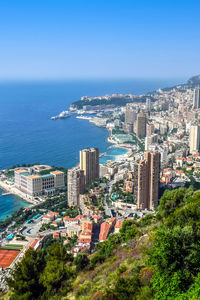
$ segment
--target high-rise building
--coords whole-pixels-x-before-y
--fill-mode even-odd
[[[86,148],[88,149],[81,150],[80,153],[80,169],[84,171],[85,179],[85,185],[90,184],[97,178],[99,178],[99,150],[96,148]]]
[[[141,160],[140,162],[135,165],[134,172],[134,178],[135,182],[134,191],[134,195],[137,202],[137,208],[140,209],[144,209],[148,208],[148,197],[147,192],[148,194],[148,190],[147,181],[148,183],[147,177],[148,173],[147,172],[147,164],[145,160]]]
[[[145,152],[145,155],[144,160],[142,160],[138,163],[135,166],[134,172],[135,176],[135,180],[134,195],[137,202],[137,208],[140,209],[154,209],[157,207],[158,203],[159,192],[160,170],[160,154],[157,150],[153,152]]]
[[[158,143],[158,136],[157,134],[153,134],[150,136],[146,136],[145,139],[145,151],[148,151],[150,146],[153,144]]]
[[[147,136],[151,136],[154,132],[155,128],[154,129],[154,124],[147,124]]]
[[[192,125],[190,129],[190,153],[199,152],[200,148],[200,126],[198,125]]]
[[[155,152],[146,152],[145,155],[145,159],[147,163],[148,173],[148,208],[151,209],[155,209],[158,205],[159,190],[160,174],[160,153],[157,151],[153,151]]]
[[[152,99],[148,98],[146,100],[146,108],[147,112],[150,112],[151,110],[151,100]]]
[[[74,168],[69,170],[68,171],[68,205],[71,207],[80,205],[80,194],[84,193],[85,185],[84,171],[79,169],[80,168]]]
[[[194,92],[193,101],[193,107],[194,109],[199,108],[200,108],[200,88],[196,88]]]
[[[136,136],[140,138],[142,138],[146,136],[146,128],[147,118],[146,114],[142,112],[141,114],[140,112],[137,116],[136,129]]]
[[[131,133],[133,133],[134,129],[134,124],[137,118],[137,113],[135,108],[132,104],[128,103],[127,105],[126,103],[125,119],[125,126],[126,132]]]

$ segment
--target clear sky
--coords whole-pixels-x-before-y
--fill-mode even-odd
[[[200,73],[200,1],[186,0],[76,0],[0,0],[0,79],[43,78],[116,78],[186,78]]]

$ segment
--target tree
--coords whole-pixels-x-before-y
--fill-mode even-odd
[[[156,293],[156,299],[164,299],[168,297],[174,297],[178,293],[186,291],[192,283],[194,278],[200,270],[200,259],[199,255],[200,247],[200,243],[195,241],[195,237],[191,226],[186,226],[182,229],[180,226],[176,226],[173,228],[167,228],[163,226],[156,231],[153,247],[150,253],[149,263],[155,271],[155,274],[152,278],[152,282],[154,290]]]
[[[138,232],[138,230],[136,226],[134,221],[130,220],[127,220],[123,222],[122,227],[120,230],[120,235],[122,239],[123,242],[124,240],[124,242],[129,240],[135,238]]]
[[[61,292],[61,287],[63,286],[66,293],[70,290],[71,286],[71,282],[69,280],[73,278],[74,276],[74,271],[69,267],[67,267],[63,261],[55,260],[52,262],[53,261],[49,260],[41,276],[40,281],[46,289],[45,294],[46,299],[48,299],[51,295],[60,294]]]
[[[47,250],[47,261],[61,261],[65,263],[68,261],[72,260],[72,255],[67,253],[67,251],[65,247],[58,242],[54,242],[54,243],[50,245],[50,246]]]
[[[45,288],[46,290],[44,294],[44,299],[48,299],[52,295],[66,293],[70,290],[71,286],[71,282],[70,279],[73,279],[74,275],[74,271],[68,266],[66,266],[66,263],[72,260],[72,255],[68,254],[66,248],[58,242],[53,242],[47,250],[46,262],[47,260],[46,266],[42,273],[40,277],[40,281]]]
[[[43,270],[45,266],[45,261],[41,250],[35,251],[33,249],[29,249],[24,257],[20,263],[18,263],[12,273],[12,278],[7,279],[9,287],[13,290],[13,294],[10,298],[14,300],[18,299],[31,300],[37,299],[41,296],[44,291],[44,286],[40,282],[39,277],[40,279],[40,274]]]
[[[82,253],[80,254],[79,254],[75,257],[74,262],[74,263],[76,266],[76,271],[79,272],[81,270],[85,269],[86,265],[87,267],[90,261],[87,254],[86,253]]]

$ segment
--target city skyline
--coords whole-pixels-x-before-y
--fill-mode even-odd
[[[55,79],[80,78],[187,78],[198,74],[200,69],[199,57],[200,43],[197,38],[199,25],[198,13],[200,6],[198,1],[170,1],[164,2],[156,1],[152,3],[146,0],[140,1],[89,1],[61,1],[57,2],[49,1],[20,1],[20,3],[11,0],[7,2],[3,1],[0,5],[0,33],[1,45],[0,62],[1,66],[0,75],[0,80],[13,79]]]

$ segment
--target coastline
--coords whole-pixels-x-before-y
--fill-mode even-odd
[[[3,182],[1,179],[0,181],[0,188],[6,192],[7,192],[22,199],[24,201],[29,204],[33,204],[29,206],[32,207],[37,204],[39,203],[30,196],[21,191],[20,191],[12,185],[7,184],[9,183]]]

